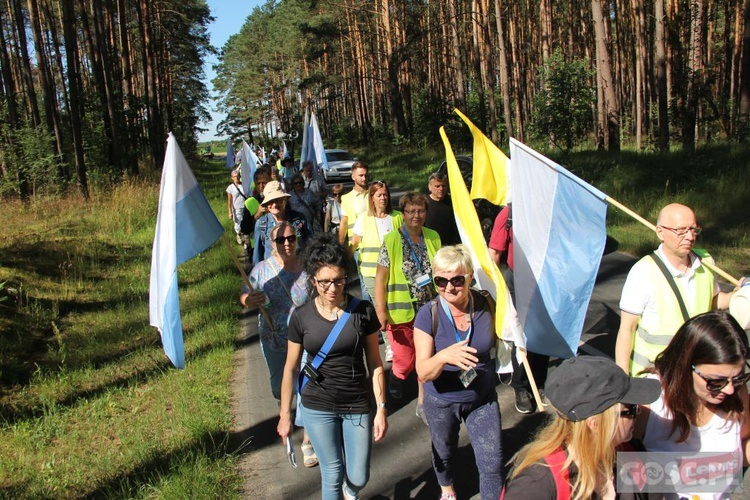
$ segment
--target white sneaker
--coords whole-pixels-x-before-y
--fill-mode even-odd
[[[385,354],[385,358],[386,362],[392,362],[393,360],[393,352],[390,345],[389,345],[387,346],[386,347]]]

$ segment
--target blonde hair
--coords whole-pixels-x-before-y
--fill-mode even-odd
[[[473,273],[473,268],[471,256],[466,246],[459,244],[451,246],[445,246],[438,250],[435,255],[432,262],[432,270],[439,269],[445,271],[453,271],[461,267],[467,275]]]
[[[563,467],[568,469],[574,461],[578,469],[578,473],[571,485],[571,498],[575,500],[590,499],[595,490],[600,478],[608,478],[612,475],[616,456],[613,440],[619,417],[619,405],[615,404],[603,412],[582,421],[574,422],[557,415],[552,421],[539,432],[533,441],[521,449],[514,459],[515,465],[510,476],[511,480],[528,467],[543,461],[545,457],[562,447],[569,452]],[[591,426],[586,423],[594,421]]]

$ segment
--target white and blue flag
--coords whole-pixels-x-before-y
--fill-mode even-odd
[[[514,246],[514,275],[517,312],[522,325],[528,351],[563,358],[575,356],[606,240],[606,195],[572,174],[566,169],[512,138],[510,142],[512,177],[512,207]]]
[[[165,353],[176,368],[184,368],[185,360],[182,328],[178,292],[177,266],[204,251],[220,238],[224,230],[211,208],[178,145],[174,136],[170,131],[162,173],[159,204],[152,254],[149,306],[150,324],[159,329]]]
[[[253,178],[259,161],[257,156],[243,138],[240,153],[240,165],[241,182],[243,193],[249,198],[252,194]]]

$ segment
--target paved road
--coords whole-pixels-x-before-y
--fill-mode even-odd
[[[320,497],[320,480],[318,468],[306,469],[301,465],[301,430],[294,434],[300,468],[294,469],[288,465],[285,450],[275,432],[279,407],[269,391],[268,376],[258,341],[256,315],[248,313],[242,316],[235,385],[235,398],[237,421],[233,441],[239,450],[247,497],[300,499]],[[407,391],[401,401],[389,400],[389,430],[385,439],[374,445],[370,481],[362,493],[363,499],[433,499],[439,497],[439,490],[430,462],[430,442],[428,428],[415,416],[416,390],[414,380],[411,392]],[[580,351],[590,354],[613,356],[615,338],[619,320],[617,304],[627,272],[635,260],[624,254],[614,251],[603,258],[582,335]],[[522,415],[515,411],[513,389],[502,384],[497,388],[503,423],[503,444],[506,461],[527,441],[545,418],[545,414]],[[461,432],[458,460],[457,490],[459,498],[479,498],[478,481],[473,455],[465,431]],[[551,370],[558,361],[552,360]]]

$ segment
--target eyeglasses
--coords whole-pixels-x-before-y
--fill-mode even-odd
[[[347,281],[347,277],[345,275],[344,277],[333,279],[335,280],[320,280],[314,277],[312,278],[318,286],[320,286],[325,292],[329,289],[332,284],[336,287],[341,287],[345,285]]]
[[[404,210],[403,213],[409,216],[422,216],[426,215],[427,211],[425,210],[421,210],[415,209],[413,210]]]
[[[640,412],[640,407],[636,404],[628,404],[620,403],[626,408],[620,411],[620,418],[635,418]]]
[[[707,377],[697,370],[696,365],[691,365],[694,372],[706,382],[706,389],[711,392],[718,392],[725,388],[729,384],[730,380],[734,387],[739,387],[745,384],[750,378],[750,372],[744,373],[730,379],[729,377],[711,378]]]
[[[284,244],[285,241],[291,243],[295,243],[297,239],[297,238],[296,234],[290,234],[292,235],[284,236],[278,236],[273,239],[273,240],[276,244],[280,245]]]
[[[679,237],[683,237],[690,231],[696,236],[700,235],[703,229],[699,226],[684,227],[676,228],[671,228],[664,225],[659,226],[672,232]]]
[[[459,275],[449,278],[439,276],[435,276],[433,279],[434,284],[439,288],[443,289],[448,286],[449,281],[453,287],[458,288],[464,287],[466,282],[466,275]]]
[[[378,184],[384,186],[386,186],[386,184],[385,180],[376,180],[372,181],[372,184]]]

